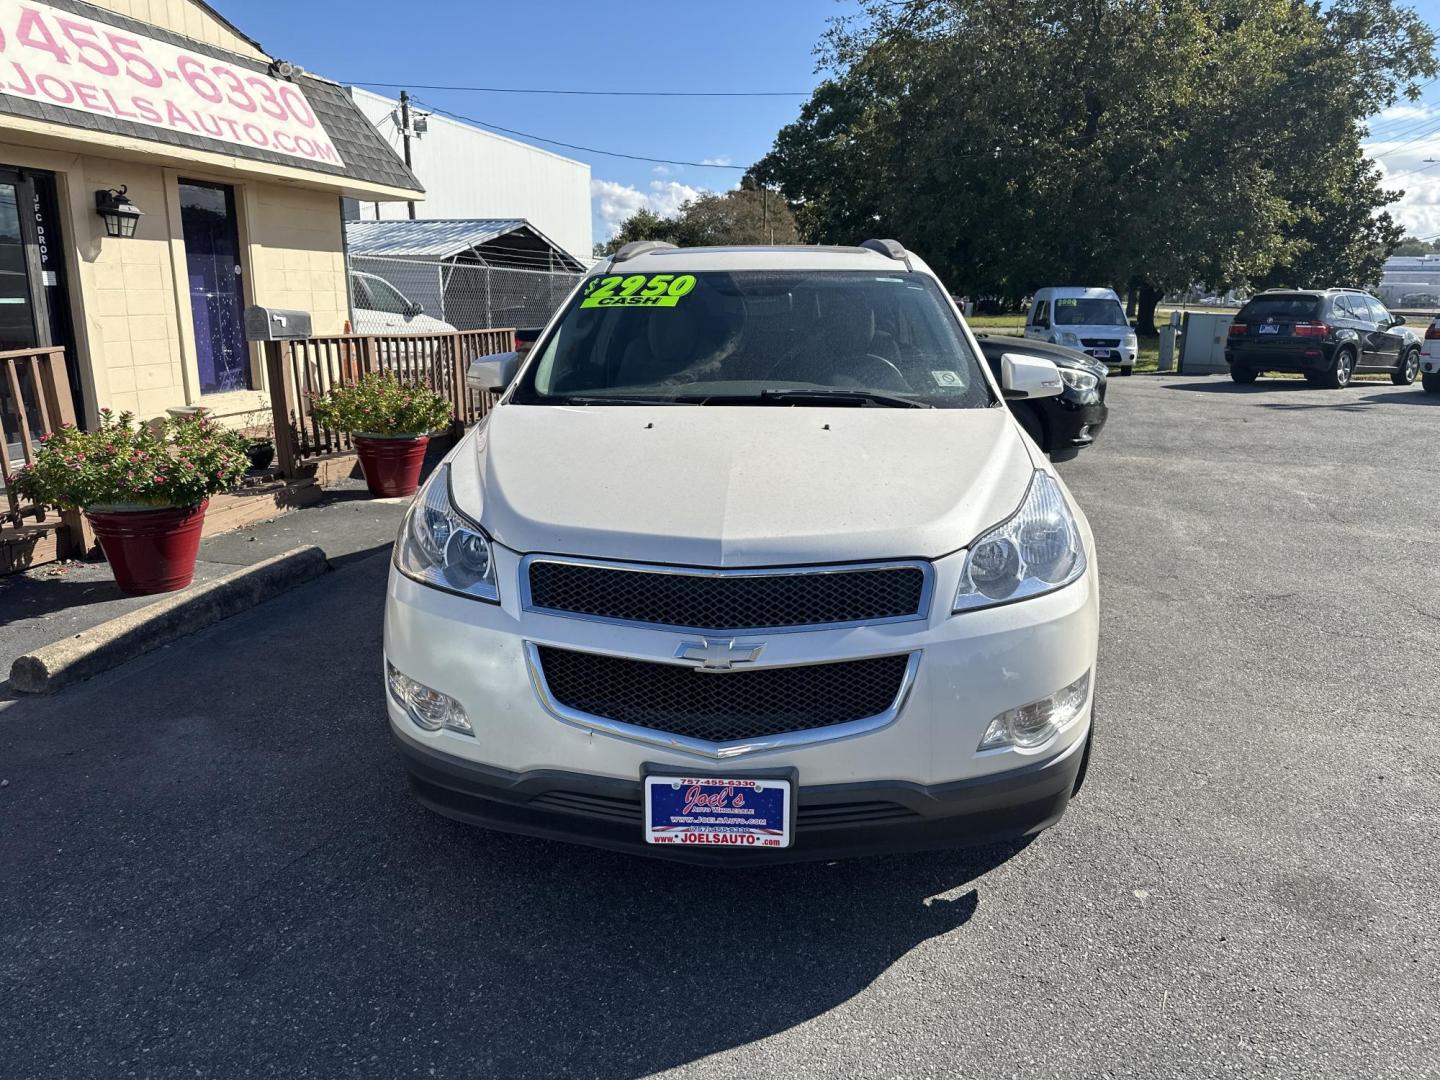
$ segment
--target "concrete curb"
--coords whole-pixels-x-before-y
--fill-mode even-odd
[[[242,568],[192,589],[161,598],[153,604],[115,618],[65,640],[46,645],[13,661],[9,682],[15,690],[29,694],[46,694],[93,676],[252,607],[326,572],[330,568],[323,549],[306,545]]]

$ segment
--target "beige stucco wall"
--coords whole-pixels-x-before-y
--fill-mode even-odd
[[[246,303],[310,311],[315,335],[342,333],[349,314],[339,194],[117,160],[0,144],[0,164],[49,170],[58,176],[61,218],[76,347],[67,362],[78,366],[89,403],[150,418],[178,406],[203,404],[223,417],[243,418],[269,405],[259,347],[251,346],[252,391],[201,395],[179,203],[180,179],[228,183],[234,188]],[[123,186],[143,214],[135,238],[109,238],[94,208],[94,191]]]
[[[268,60],[267,56],[243,37],[237,34],[200,5],[187,0],[89,0],[97,6],[155,25],[204,43],[257,59]]]

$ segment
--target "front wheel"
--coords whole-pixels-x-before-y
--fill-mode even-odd
[[[1131,366],[1124,366],[1119,369],[1119,376],[1132,376],[1134,372],[1133,365]]]
[[[1259,374],[1256,370],[1236,367],[1232,367],[1230,373],[1232,380],[1238,384],[1247,385],[1255,383]]]
[[[1337,352],[1333,366],[1330,370],[1324,373],[1324,380],[1322,385],[1332,389],[1344,389],[1348,387],[1351,381],[1355,360],[1354,355],[1349,349],[1343,349]]]
[[[1398,386],[1407,386],[1413,384],[1419,372],[1420,358],[1419,350],[1411,349],[1405,353],[1399,369],[1391,375],[1392,383]]]
[[[1440,394],[1440,373],[1427,373],[1423,376],[1422,385],[1425,392],[1433,394]]]

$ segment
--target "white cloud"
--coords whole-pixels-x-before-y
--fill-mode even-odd
[[[614,181],[591,179],[591,194],[597,226],[597,240],[603,242],[611,237],[622,222],[638,210],[644,208],[664,217],[675,216],[683,203],[702,194],[701,189],[672,180],[651,180],[646,191]]]
[[[1440,149],[1428,140],[1406,145],[1404,139],[1391,142],[1377,142],[1366,144],[1366,150],[1372,157],[1382,153],[1387,156],[1376,160],[1384,175],[1382,182],[1385,187],[1404,190],[1402,197],[1387,209],[1414,236],[1434,236],[1440,233],[1440,163],[1425,160],[1440,158]]]
[[[729,155],[719,155],[719,156],[702,159],[701,164],[705,165],[722,166],[728,166],[734,163],[732,159]]]
[[[668,176],[673,174],[679,170],[665,164],[658,164],[653,167],[652,171],[655,175],[662,176]]]
[[[1394,122],[1405,121],[1416,121],[1428,118],[1435,114],[1435,110],[1429,106],[1421,104],[1398,104],[1386,109],[1375,115],[1373,126]]]

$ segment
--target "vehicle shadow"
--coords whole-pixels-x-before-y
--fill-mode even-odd
[[[0,953],[0,984],[27,988],[0,1011],[0,1056],[10,1076],[223,1075],[351,1076],[641,1077],[754,1042],[822,1016],[873,987],[906,952],[963,929],[985,899],[978,879],[1026,848],[1028,841],[968,850],[731,870],[676,864],[471,828],[426,811],[411,798],[382,716],[380,608],[388,559],[365,558],[151,656],[55,695],[0,704],[0,762],[5,762],[7,828],[0,829],[0,902],[8,932],[27,947]]]

